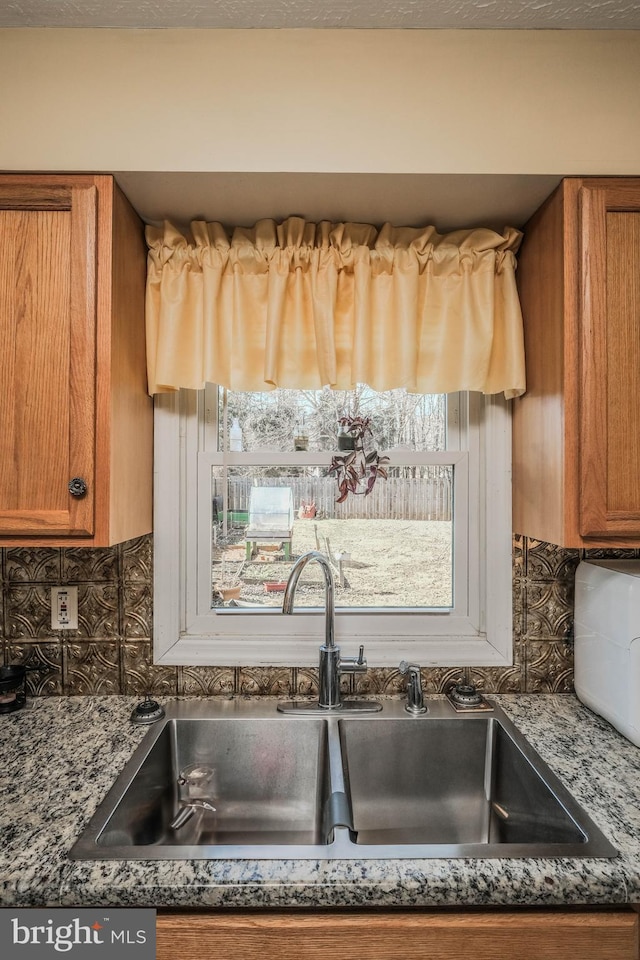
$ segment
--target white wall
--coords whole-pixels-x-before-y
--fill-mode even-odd
[[[142,31],[25,29],[0,31],[0,170],[277,171],[428,173],[640,174],[640,31],[263,31]]]

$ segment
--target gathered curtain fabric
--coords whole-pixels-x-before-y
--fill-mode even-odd
[[[522,320],[515,279],[516,257],[522,234],[508,227],[502,234],[484,228],[461,230],[440,236],[432,226],[417,228],[327,222],[312,223],[294,216],[281,223],[262,219],[252,228],[235,228],[230,236],[219,222],[194,221],[185,232],[166,222],[163,227],[146,227],[149,250],[146,306],[149,393],[202,388],[207,381],[241,391],[262,391],[274,388],[317,389],[326,386],[346,391],[361,382],[378,391],[402,387],[411,392],[440,393],[468,390],[517,396],[525,391],[525,373]]]

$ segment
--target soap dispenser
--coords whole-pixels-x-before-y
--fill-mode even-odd
[[[237,417],[234,417],[232,426],[229,431],[229,450],[235,452],[241,452],[243,448],[242,430]]]

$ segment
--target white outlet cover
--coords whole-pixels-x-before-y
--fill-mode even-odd
[[[78,626],[78,586],[57,586],[51,588],[51,630],[76,630]]]

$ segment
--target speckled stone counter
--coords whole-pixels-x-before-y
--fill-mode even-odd
[[[5,905],[146,905],[160,907],[394,907],[424,906],[618,904],[640,901],[640,751],[570,695],[520,695],[495,698],[620,852],[615,859],[408,860],[366,861],[70,861],[68,851],[146,731],[128,723],[134,699],[122,697],[81,697],[33,699],[22,712],[0,717],[2,768],[0,794],[0,902]]]

